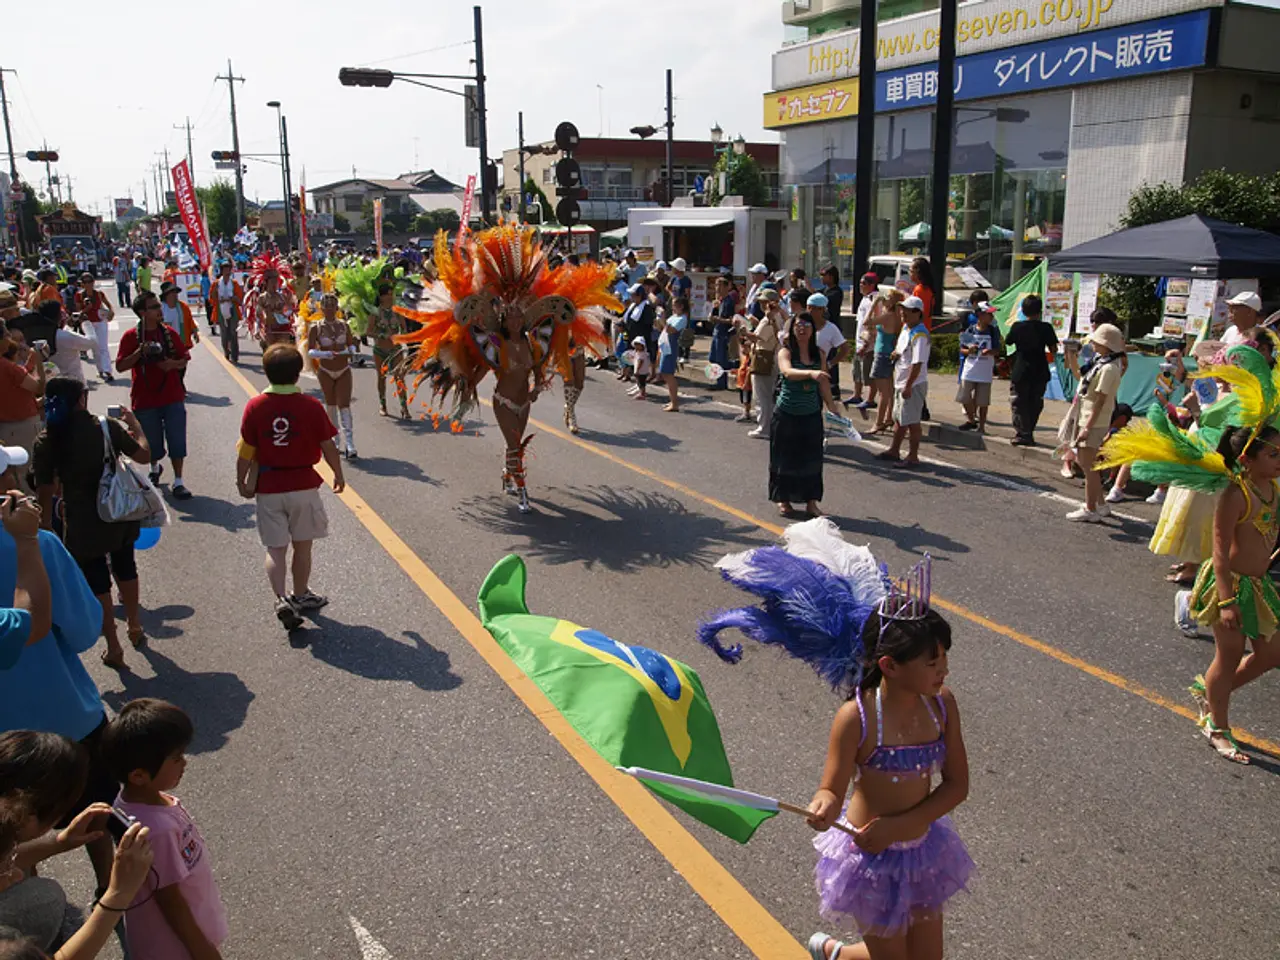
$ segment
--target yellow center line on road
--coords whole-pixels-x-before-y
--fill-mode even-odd
[[[1101,667],[1010,627],[994,621],[959,604],[934,594],[931,601],[939,608],[1102,681],[1132,694],[1182,717],[1195,721],[1198,717],[1195,711],[1106,668]],[[544,432],[722,512],[778,536],[783,535],[783,526],[756,517],[731,505],[627,460],[570,434],[531,418],[529,424]],[[1280,743],[1247,732],[1239,728],[1233,728],[1233,734],[1238,741],[1280,758]]]
[[[801,960],[809,955],[786,928],[755,899],[638,780],[619,773],[580,737],[563,715],[505,653],[465,603],[456,596],[350,485],[338,496],[403,571],[598,786],[756,957]],[[250,398],[260,391],[205,338],[200,341]],[[331,484],[332,474],[324,463],[319,464],[322,473]]]

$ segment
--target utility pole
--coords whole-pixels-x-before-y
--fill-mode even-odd
[[[165,166],[165,172],[166,182],[168,186],[168,192],[175,193],[172,177],[172,170],[168,151],[166,146],[163,151]]]
[[[9,163],[11,188],[16,188],[19,183],[12,137],[8,107],[4,84],[4,72],[17,73],[11,69],[0,67],[0,104],[2,108]],[[15,204],[17,235],[15,239],[19,252],[23,252],[24,245],[22,233],[23,215],[23,204]]]
[[[287,246],[291,252],[294,246],[294,221],[292,209],[292,187],[287,128],[287,119],[282,113],[280,119],[282,143],[284,155],[285,201],[286,229],[288,241]]]
[[[665,157],[666,179],[666,206],[672,206],[674,195],[673,164],[673,134],[674,128],[673,105],[673,71],[669,67],[666,71],[666,153]]]
[[[489,163],[487,149],[488,143],[485,81],[481,7],[477,5],[473,7],[476,74],[476,107],[479,129],[478,145],[480,156],[480,172],[482,192],[482,220],[486,223],[492,223],[492,216],[494,196],[488,173]]]
[[[871,247],[871,232],[875,151],[875,114],[877,26],[878,2],[864,2],[860,11],[859,56],[859,83],[856,137],[856,157],[853,270],[856,278],[867,272]],[[895,243],[897,238],[893,237],[890,242]]]
[[[174,125],[174,130],[180,130],[185,128],[187,143],[187,157],[189,169],[189,175],[193,185],[195,181],[194,166],[192,147],[192,130],[189,115],[183,125]]]
[[[518,114],[518,155],[519,177],[519,219],[521,224],[527,223],[527,207],[525,187],[525,157],[523,127],[523,114],[521,110]]]
[[[66,182],[68,194],[68,202],[74,203],[73,180],[69,175],[62,175],[60,179]]]
[[[46,175],[50,201],[55,202],[54,185],[54,178],[51,169],[51,162],[47,159],[45,160],[46,168]],[[47,155],[48,149],[47,140],[43,144],[43,150]],[[61,199],[59,194],[56,202],[60,203]]]
[[[941,315],[945,281],[952,150],[955,139],[953,110],[957,39],[958,0],[940,0],[937,95],[935,105],[931,230],[928,248],[933,275],[934,315]]]
[[[228,84],[233,142],[232,147],[236,156],[235,163],[235,177],[238,226],[245,223],[245,204],[243,184],[243,170],[240,154],[240,147],[238,135],[238,127],[234,91],[234,83],[239,82],[244,83],[244,78],[234,76],[230,59],[228,59],[228,72],[226,76],[218,76],[216,80],[225,80]]]

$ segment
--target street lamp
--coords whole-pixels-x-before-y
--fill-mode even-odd
[[[723,139],[723,131],[718,122],[710,129],[710,138],[713,145],[719,147]]]
[[[293,251],[293,241],[292,202],[286,120],[282,112],[280,100],[267,101],[267,106],[276,110],[278,117],[278,125],[280,141],[280,152],[282,167],[282,181],[286,236],[286,250]]]
[[[743,136],[740,133],[732,142],[732,148],[734,155],[739,156],[745,155],[746,149],[746,142]]]
[[[648,125],[631,127],[629,131],[643,140],[653,136],[659,130],[665,130],[666,137],[664,187],[664,204],[671,207],[674,190],[674,177],[673,162],[674,146],[673,73],[672,69],[666,69],[666,122],[658,126]]]

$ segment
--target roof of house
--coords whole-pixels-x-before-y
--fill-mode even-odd
[[[261,209],[265,211],[268,210],[284,210],[284,202],[281,200],[270,200],[261,205]]]
[[[435,171],[430,169],[401,174],[397,179],[414,185],[419,193],[446,193],[462,191],[463,187],[449,180]]]
[[[424,213],[436,210],[452,210],[460,216],[463,208],[464,202],[462,195],[449,192],[440,193],[429,192],[412,194],[410,198]]]
[[[411,193],[419,189],[414,183],[399,179],[348,178],[311,189],[312,196],[335,191],[339,188],[354,184],[362,184],[369,188],[394,193]]]

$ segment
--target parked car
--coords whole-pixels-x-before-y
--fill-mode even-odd
[[[968,312],[970,297],[975,290],[982,290],[992,299],[998,292],[978,270],[960,264],[954,265],[948,264],[944,279],[943,301],[940,308],[935,308],[935,315],[940,315],[948,321],[956,320]],[[880,291],[886,292],[895,289],[910,290],[912,286],[910,279],[910,267],[913,257],[902,255],[882,255],[869,257],[869,269],[878,275]]]

